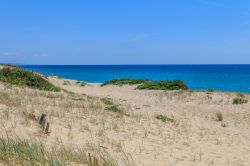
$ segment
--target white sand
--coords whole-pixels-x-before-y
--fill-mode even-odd
[[[172,92],[141,90],[134,90],[134,86],[110,86],[100,87],[100,84],[90,84],[85,87],[76,86],[75,82],[71,80],[71,85],[62,87],[76,93],[82,93],[93,96],[102,97],[108,97],[113,99],[116,103],[121,105],[131,116],[131,120],[125,119],[120,129],[113,135],[107,131],[108,137],[114,137],[121,142],[125,151],[131,154],[138,165],[250,165],[250,103],[241,105],[233,105],[231,100],[238,95],[235,93],[229,93],[215,92],[211,93],[203,92]],[[174,116],[175,122],[173,123],[169,122],[165,123],[159,121],[154,117],[158,114],[162,114],[170,117]],[[222,122],[216,122],[216,112],[222,112],[224,119]],[[52,80],[53,82],[62,86],[62,81]],[[221,127],[224,123],[227,127]]]
[[[109,153],[121,165],[156,166],[168,166],[172,165],[176,166],[191,165],[213,165],[222,166],[233,165],[246,166],[250,165],[250,103],[239,105],[233,105],[231,100],[238,95],[235,93],[230,93],[214,92],[210,93],[204,92],[172,92],[141,90],[134,90],[134,86],[110,86],[100,87],[100,84],[92,84],[82,87],[74,81],[59,79],[55,77],[49,77],[50,81],[59,86],[69,91],[79,94],[86,94],[92,98],[87,97],[82,101],[69,101],[65,98],[65,94],[58,95],[47,93],[34,92],[34,90],[19,91],[6,92],[3,85],[0,86],[1,91],[11,94],[12,98],[23,103],[21,110],[37,114],[44,112],[49,115],[51,123],[51,135],[45,135],[41,134],[39,127],[36,123],[19,115],[20,109],[12,108],[9,100],[0,103],[1,120],[5,127],[0,127],[1,133],[4,134],[6,130],[11,137],[16,135],[22,138],[32,138],[38,139],[50,146],[59,142],[72,147],[87,147],[86,145],[94,146]],[[105,105],[98,99],[104,97],[110,98],[123,110],[123,114],[108,112],[104,109]],[[160,113],[169,117],[174,117],[174,122],[161,122],[154,117]],[[221,112],[224,118],[222,122],[216,121],[216,112]],[[6,113],[9,109],[8,118],[6,118]],[[245,98],[250,99],[249,95],[245,95]],[[57,102],[60,106],[54,106]],[[227,127],[221,127],[222,123]]]

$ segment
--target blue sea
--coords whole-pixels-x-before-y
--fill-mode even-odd
[[[187,84],[190,89],[195,90],[200,90],[213,89],[223,91],[230,91],[239,92],[250,93],[250,65],[71,65],[60,65],[62,66],[52,65],[48,66],[44,65],[22,65],[23,68],[40,72],[46,75],[57,75],[64,78],[84,81],[89,82],[104,82],[111,79],[118,78],[135,78],[155,80],[183,80]]]

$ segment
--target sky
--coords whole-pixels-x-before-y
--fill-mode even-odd
[[[69,65],[102,64],[250,64],[250,0],[244,0],[130,0],[17,0],[0,0],[0,63],[33,64],[64,64]]]

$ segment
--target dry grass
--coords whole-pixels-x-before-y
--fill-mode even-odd
[[[250,161],[245,158],[248,151],[249,140],[247,138],[247,134],[250,127],[249,110],[249,103],[237,106],[231,103],[236,94],[232,93],[199,91],[192,92],[186,91],[155,91],[143,90],[145,91],[134,90],[135,86],[125,86],[121,87],[115,86],[107,86],[101,87],[97,84],[91,84],[87,87],[82,88],[68,87],[64,87],[77,93],[85,93],[89,95],[94,95],[103,98],[110,98],[115,104],[123,107],[129,115],[117,118],[116,113],[109,113],[114,116],[112,120],[105,115],[103,129],[98,130],[98,137],[102,137],[102,143],[105,147],[110,148],[108,143],[113,142],[113,148],[118,153],[124,151],[128,154],[132,155],[134,160],[137,165],[165,165],[167,161],[171,165],[228,165],[228,163],[233,163],[233,165],[247,165]],[[171,123],[164,123],[156,118],[156,115],[173,116],[175,120]],[[223,120],[223,124],[219,123],[215,123],[215,117],[217,112],[221,112],[225,118]],[[242,144],[237,143],[239,138]],[[244,95],[247,100],[249,95]]]
[[[206,92],[188,92],[138,91],[128,87],[101,87],[89,85],[84,87],[74,86],[74,82],[69,81],[69,85],[63,85],[63,81],[61,78],[61,87],[69,90],[58,93],[16,88],[0,84],[0,135],[6,136],[7,132],[9,138],[15,142],[31,140],[29,143],[37,142],[42,144],[44,148],[45,154],[52,154],[58,161],[67,165],[84,165],[84,161],[93,166],[98,160],[98,164],[103,165],[139,166],[164,165],[167,163],[170,165],[228,165],[228,163],[234,163],[230,165],[247,165],[250,161],[247,157],[250,143],[248,137],[248,133],[250,125],[249,112],[249,103],[241,105],[233,105],[232,100],[236,94],[221,93],[217,92],[210,93]],[[45,113],[48,117],[51,125],[49,134],[45,134],[42,130],[36,119],[41,113]],[[115,113],[104,110],[108,105],[114,105],[126,112],[127,116],[123,116],[119,113]],[[163,115],[167,116],[172,115],[175,120],[171,123],[164,123],[156,119],[156,115]],[[216,112],[221,112],[225,118],[223,120],[227,127],[221,127],[221,124],[215,122]],[[85,89],[89,89],[89,96],[83,94]],[[248,99],[248,94],[244,98]],[[19,161],[18,157],[14,160]],[[4,137],[5,140],[9,139]]]
[[[2,162],[6,164],[17,165],[70,165],[71,162],[77,165],[83,165],[81,164],[97,166],[102,165],[108,166],[117,165],[115,160],[111,159],[110,155],[103,149],[97,148],[93,148],[94,146],[98,147],[98,144],[94,145],[89,149],[84,141],[80,141],[82,147],[78,148],[78,144],[74,144],[74,139],[79,139],[75,126],[84,132],[91,132],[91,129],[82,128],[79,124],[89,118],[89,123],[98,123],[98,119],[95,119],[96,116],[105,116],[104,106],[99,99],[67,92],[63,92],[57,93],[34,90],[26,88],[24,89],[16,87],[8,87],[0,84],[0,117],[1,121],[0,130],[1,130],[0,135],[4,136],[0,141],[0,148],[2,151],[0,157],[0,163]],[[38,118],[42,113],[47,114],[51,122],[50,134],[44,134],[37,121]],[[67,147],[72,144],[71,148]],[[36,140],[42,141],[38,143]]]
[[[57,149],[52,150],[54,151],[49,152],[41,143],[29,140],[11,139],[0,138],[0,154],[1,162],[2,162],[7,165],[44,165],[55,166],[68,165],[72,163],[75,163],[88,164],[88,161],[85,154],[80,154],[71,150],[65,148]]]
[[[216,121],[223,121],[223,114],[221,112],[217,112],[216,115]]]

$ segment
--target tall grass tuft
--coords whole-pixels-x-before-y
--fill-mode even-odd
[[[11,165],[32,165],[30,166],[39,165],[60,166],[64,164],[56,158],[56,157],[49,153],[44,149],[43,145],[37,142],[30,142],[26,140],[19,140],[0,138],[0,159],[4,164]]]
[[[19,139],[7,139],[2,137],[0,140],[0,162],[6,165],[22,165],[27,166],[25,165],[35,166],[39,165],[46,166],[55,166],[76,165],[80,165],[103,166],[116,166],[115,161],[104,156],[95,157],[96,162],[93,164],[91,160],[89,160],[84,150],[77,150],[77,151],[63,147],[59,148],[55,148],[51,151],[49,151],[40,143],[36,141],[23,140]]]
[[[216,115],[216,121],[223,121],[223,114],[221,112],[217,112]]]
[[[123,110],[119,109],[117,105],[113,103],[113,101],[109,98],[101,98],[101,101],[106,105],[105,110],[107,111],[121,113],[122,111]]]

